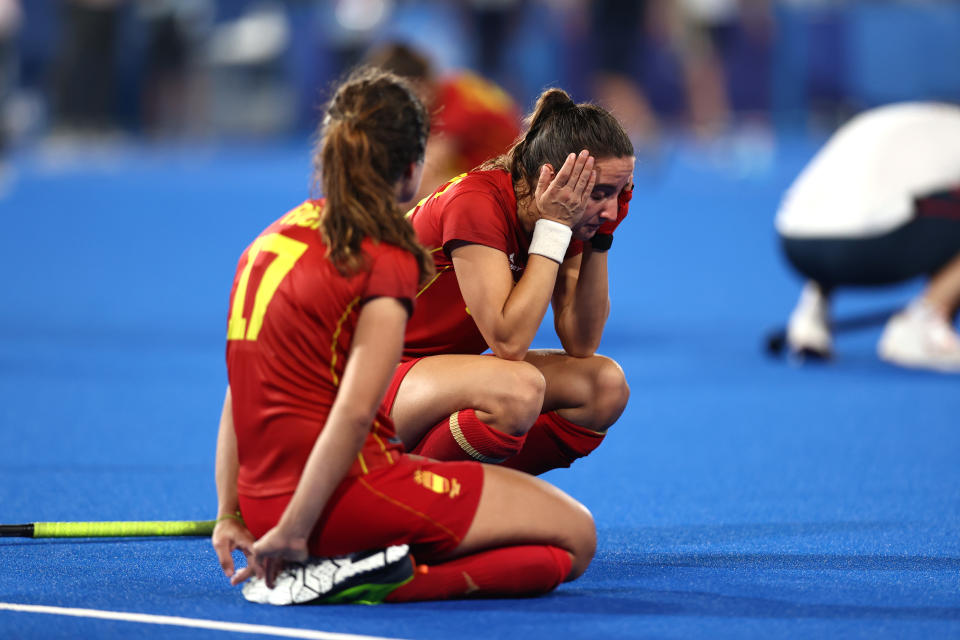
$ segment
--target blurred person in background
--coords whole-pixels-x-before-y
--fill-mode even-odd
[[[922,293],[888,321],[877,347],[881,359],[902,366],[960,373],[960,340],[952,324],[960,302],[960,106],[920,102],[889,105],[863,112],[838,129],[804,169],[786,193],[775,219],[785,257],[807,280],[787,327],[787,346],[794,355],[828,358],[832,351],[829,305],[834,290],[845,287],[887,285],[926,275],[929,279]]]
[[[200,116],[203,112],[196,69],[202,37],[212,21],[213,7],[211,0],[139,0],[137,7],[146,32],[145,71],[141,97],[142,119],[147,133],[156,136],[180,135],[198,131],[203,124]]]
[[[734,46],[747,41],[764,42],[769,38],[771,23],[768,0],[585,0],[579,6],[581,19],[590,25],[593,60],[590,85],[594,98],[618,117],[624,124],[635,144],[642,148],[655,140],[659,117],[648,99],[648,92],[656,96],[655,78],[657,57],[667,52],[669,59],[675,60],[681,76],[680,89],[684,101],[683,122],[699,139],[709,140],[727,132],[734,122],[726,60]],[[761,94],[768,90],[761,71],[741,83],[752,88],[752,93]]]
[[[514,89],[514,94],[519,87],[511,87],[510,83],[514,77],[513,69],[505,56],[510,42],[515,38],[522,35],[519,28],[530,0],[462,0],[455,4],[459,11],[461,23],[469,37],[472,62],[469,66],[481,75],[502,86]]]
[[[750,67],[739,69],[749,77],[742,84],[755,88],[751,92],[768,93],[767,69],[757,57],[758,52],[766,53],[773,26],[769,0],[658,0],[655,4],[660,15],[658,19],[669,34],[669,39],[682,66],[687,104],[687,120],[694,134],[703,139],[710,139],[728,131],[734,123],[733,105],[731,95],[731,69],[728,64],[731,51],[739,44],[749,41],[753,43]],[[755,109],[759,105],[749,105]]]
[[[392,42],[378,46],[367,54],[366,63],[394,73],[412,82],[431,115],[431,133],[427,146],[422,183],[415,198],[403,205],[412,206],[449,179],[475,168],[485,161],[504,153],[520,134],[520,110],[510,95],[494,83],[470,71],[460,70],[440,76],[427,56],[406,43]]]
[[[722,51],[725,41],[729,36],[738,17],[738,0],[669,0],[659,2],[659,10],[667,12],[666,19],[672,42],[682,65],[687,102],[687,116],[690,127],[700,137],[708,138],[723,132],[730,125],[731,109],[727,88],[727,78],[723,61]]]
[[[16,37],[19,30],[22,18],[22,11],[18,0],[0,0],[0,195],[2,195],[7,179],[6,157],[8,152],[10,133],[8,129],[8,109],[9,99],[13,91],[17,76],[16,69],[17,60],[16,51]]]
[[[124,0],[63,0],[60,7],[60,36],[54,64],[54,78],[52,99],[54,135],[73,136],[101,136],[115,131],[117,124],[117,51],[120,10]]]
[[[591,92],[598,103],[608,109],[624,125],[635,147],[641,147],[649,143],[656,135],[657,119],[643,89],[644,77],[643,51],[648,41],[647,35],[649,2],[645,0],[597,0],[588,3],[590,29],[596,54],[591,75]]]

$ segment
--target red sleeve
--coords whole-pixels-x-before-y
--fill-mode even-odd
[[[415,257],[410,253],[400,248],[389,245],[380,245],[371,252],[371,265],[366,285],[362,293],[362,300],[367,300],[377,297],[393,297],[401,300],[412,310],[418,287],[419,277],[419,268]]]
[[[441,224],[442,245],[444,246],[453,241],[458,241],[483,245],[508,253],[507,238],[513,233],[507,222],[501,205],[494,195],[479,191],[463,191],[451,197],[444,207]]]
[[[583,241],[576,239],[572,239],[568,247],[568,249],[565,255],[565,260],[574,256],[581,254],[583,251]]]

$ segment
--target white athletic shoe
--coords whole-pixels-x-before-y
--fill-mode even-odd
[[[305,564],[290,564],[278,575],[273,589],[268,588],[264,580],[254,576],[243,585],[242,592],[245,599],[254,603],[278,605],[339,603],[380,604],[392,591],[411,580],[414,574],[414,564],[407,545],[402,544],[375,551],[359,552],[343,556],[328,558],[310,558]]]
[[[886,325],[877,348],[879,357],[888,362],[905,367],[927,369],[950,373],[960,373],[960,337],[949,322],[930,308],[925,302],[919,300],[912,303],[903,311],[893,316]]]
[[[786,340],[790,353],[796,356],[826,359],[832,356],[832,338],[829,326],[829,301],[815,284],[809,282],[803,290],[796,306],[790,315],[787,327]]]

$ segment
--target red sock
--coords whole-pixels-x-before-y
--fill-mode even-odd
[[[546,545],[528,545],[500,548],[482,552],[434,565],[418,565],[414,579],[394,591],[386,598],[386,602],[404,602],[486,596],[515,597],[541,595],[554,589],[569,576],[572,562],[569,553],[559,548]]]
[[[473,409],[464,409],[452,415],[429,431],[411,452],[438,460],[447,461],[474,460],[490,463],[498,463],[520,451],[526,436],[513,436],[492,428],[478,419]]]
[[[552,469],[569,467],[576,459],[586,456],[600,444],[605,435],[577,425],[562,417],[554,411],[540,415],[527,434],[526,440],[521,450],[501,466],[522,470],[535,476]]]

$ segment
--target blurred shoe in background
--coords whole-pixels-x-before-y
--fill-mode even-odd
[[[803,289],[797,304],[790,316],[787,328],[787,344],[791,355],[807,358],[826,359],[832,357],[832,338],[829,326],[829,299],[814,282],[808,282]]]
[[[960,373],[960,338],[948,320],[921,299],[913,302],[902,312],[895,315],[888,322],[878,344],[878,354],[881,359],[896,365],[953,373]]]

